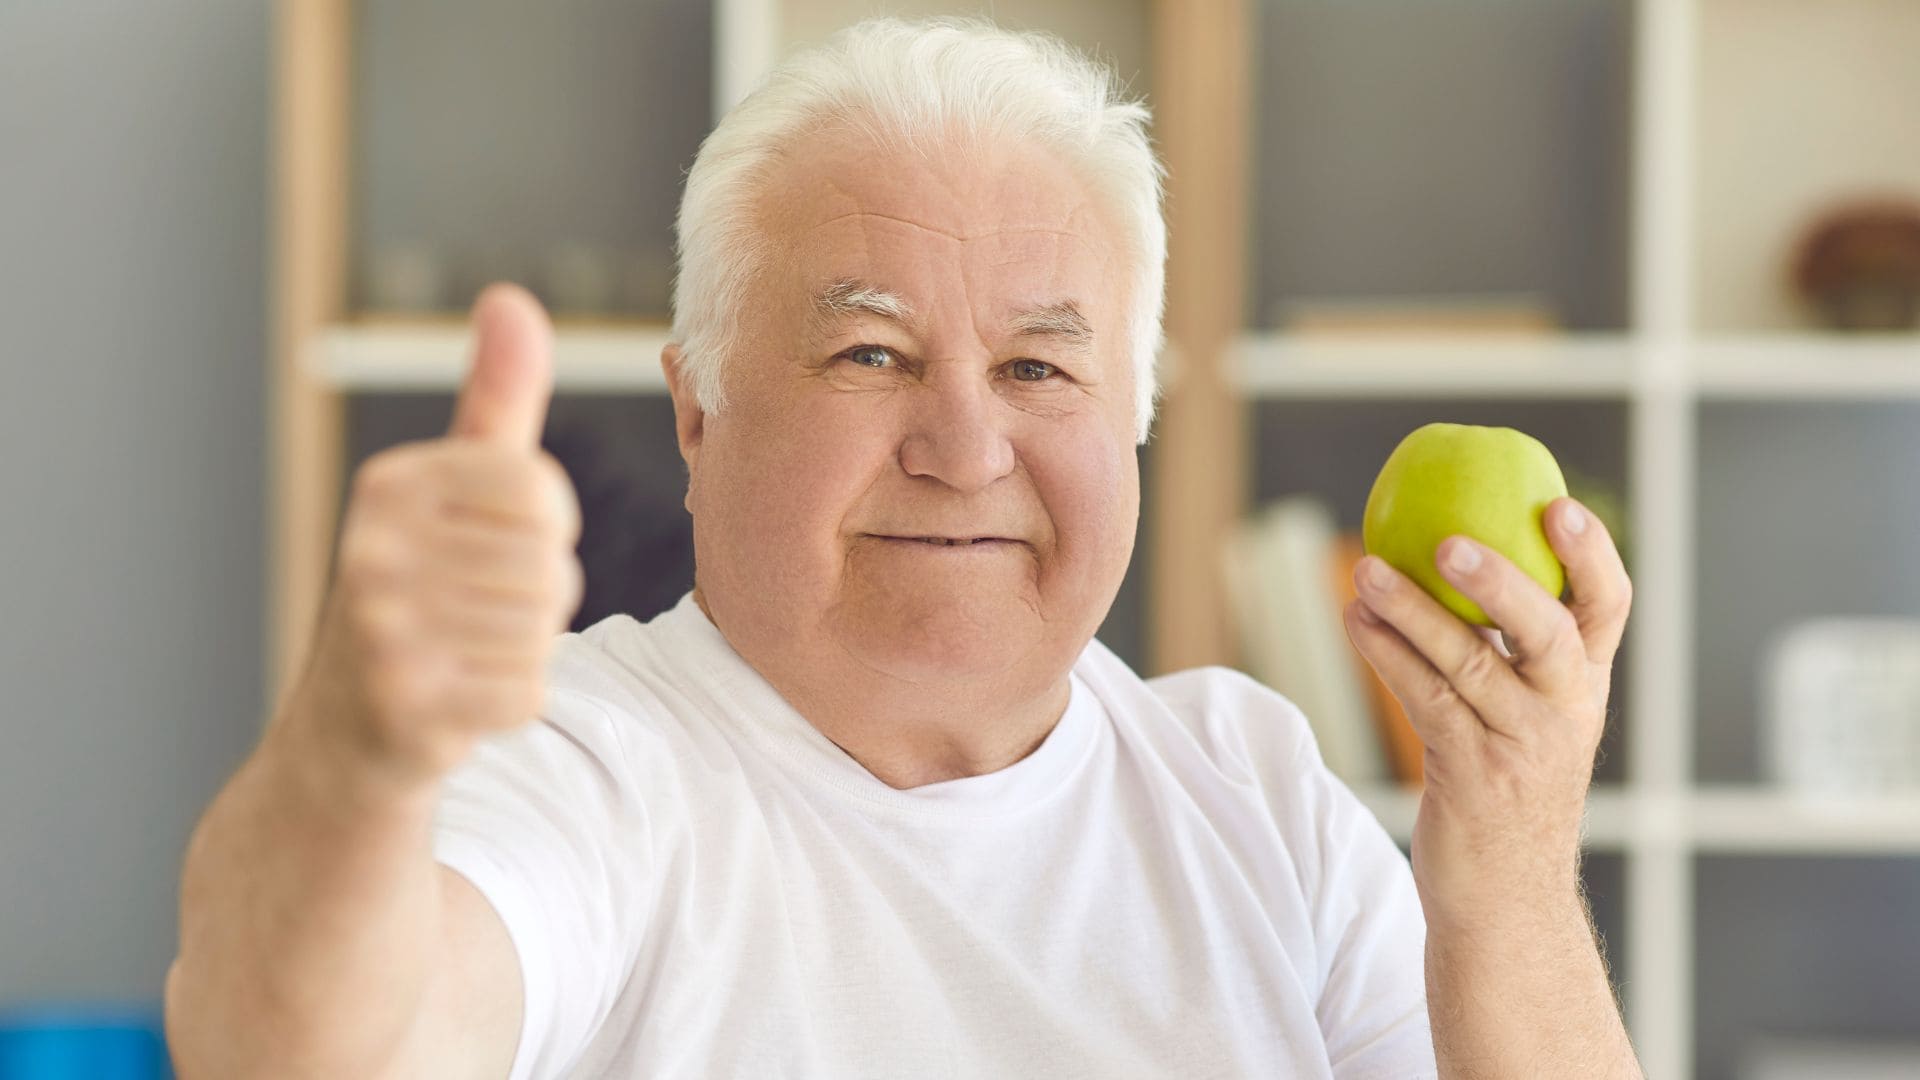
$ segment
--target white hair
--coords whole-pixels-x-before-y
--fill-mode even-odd
[[[1145,443],[1157,398],[1156,359],[1163,343],[1166,231],[1161,205],[1165,171],[1149,144],[1147,106],[1118,98],[1120,87],[1112,70],[1048,33],[1005,30],[982,18],[945,17],[916,22],[874,17],[839,31],[827,44],[795,54],[782,63],[705,138],[689,171],[677,219],[672,339],[681,346],[683,369],[703,410],[724,408],[723,364],[739,348],[738,329],[754,283],[771,251],[756,210],[766,182],[778,182],[780,155],[791,143],[838,124],[888,145],[914,145],[914,140],[957,136],[976,149],[989,140],[1036,145],[1058,151],[1122,230],[1118,242],[1131,266],[1127,334],[1135,378],[1136,438]]]

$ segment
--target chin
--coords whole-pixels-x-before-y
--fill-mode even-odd
[[[864,663],[904,681],[916,683],[943,682],[997,676],[1034,659],[1044,630],[1035,608],[1018,596],[969,596],[915,595],[912,590],[888,590],[839,606],[834,613],[836,636]]]

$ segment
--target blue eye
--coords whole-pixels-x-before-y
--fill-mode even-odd
[[[892,351],[882,347],[865,346],[860,346],[850,350],[845,354],[853,363],[872,368],[883,368],[891,366]],[[878,361],[863,359],[863,357],[880,357]]]
[[[1023,359],[1015,362],[1013,366],[1016,380],[1021,381],[1043,381],[1058,370],[1054,366],[1038,361]]]

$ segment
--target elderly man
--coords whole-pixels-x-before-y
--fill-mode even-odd
[[[649,624],[619,616],[555,640],[580,598],[576,507],[562,471],[538,447],[552,379],[545,317],[523,291],[491,288],[475,304],[476,353],[447,438],[380,453],[356,475],[333,584],[310,663],[254,753],[205,815],[186,859],[181,952],[167,982],[169,1031],[183,1076],[1192,1077],[1637,1076],[1578,887],[1579,822],[1629,586],[1606,533],[1571,500],[1551,508],[1548,531],[1573,583],[1568,607],[1465,538],[1437,552],[1453,579],[1498,619],[1515,647],[1510,656],[1374,559],[1346,629],[1405,702],[1430,750],[1412,866],[1319,759],[1304,720],[1283,697],[1218,668],[1143,681],[1093,639],[1129,561],[1139,506],[1134,446],[1150,419],[1165,240],[1143,108],[1114,100],[1108,74],[1049,40],[976,24],[869,22],[789,64],[713,132],[690,173],[682,209],[674,343],[664,351],[697,546],[696,588]]]

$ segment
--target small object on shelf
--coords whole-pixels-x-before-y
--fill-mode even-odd
[[[1825,797],[1879,795],[1920,790],[1920,619],[1890,618],[1817,618],[1789,626],[1770,643],[1764,658],[1764,762],[1768,780],[1792,791]]]
[[[1334,337],[1427,337],[1441,335],[1529,338],[1559,334],[1563,327],[1543,298],[1529,294],[1462,294],[1457,295],[1332,298],[1283,298],[1275,301],[1268,323],[1289,334]]]
[[[1794,293],[1813,308],[1828,328],[1845,331],[1903,331],[1920,327],[1920,200],[1888,198],[1850,202],[1820,216],[1806,230],[1798,245],[1790,268]]]
[[[1513,428],[1430,422],[1407,435],[1392,452],[1376,477],[1366,504],[1363,527],[1366,549],[1398,569],[1464,621],[1487,628],[1495,625],[1482,609],[1443,577],[1435,563],[1437,546],[1450,535],[1463,534],[1506,557],[1554,597],[1562,595],[1565,573],[1543,529],[1543,514],[1551,501],[1567,495],[1567,485],[1552,452],[1540,441]]]
[[[1319,500],[1304,496],[1279,500],[1239,525],[1226,541],[1223,568],[1240,635],[1243,667],[1256,679],[1288,697],[1305,715],[1327,767],[1350,786],[1378,784],[1388,779],[1388,768],[1342,622],[1339,599],[1326,571],[1337,533],[1332,511]]]
[[[1424,747],[1401,702],[1360,653],[1349,644],[1348,654],[1366,687],[1375,729],[1381,743],[1392,777],[1402,788],[1418,790],[1424,787]],[[1354,577],[1357,565],[1365,553],[1363,541],[1358,531],[1347,530],[1337,536],[1328,555],[1327,571],[1338,603],[1343,607],[1357,598]]]

